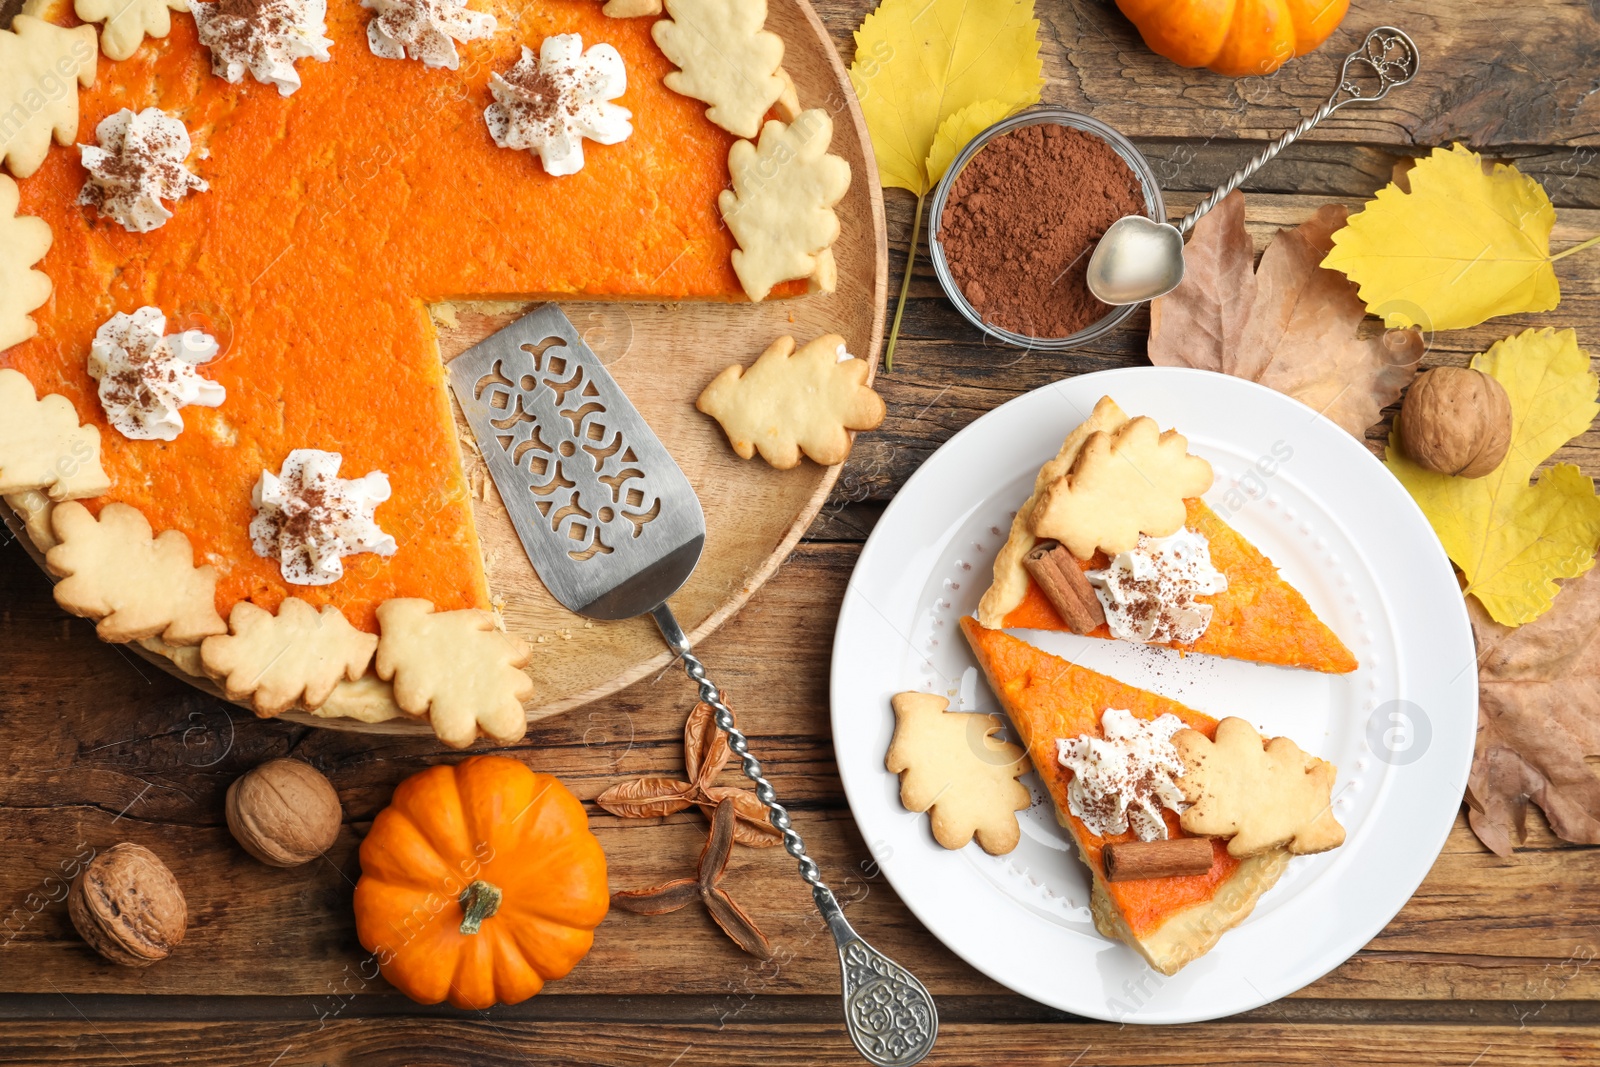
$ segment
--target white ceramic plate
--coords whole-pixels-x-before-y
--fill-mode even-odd
[[[1384,928],[1418,886],[1441,849],[1461,800],[1473,749],[1477,699],[1474,645],[1459,588],[1437,538],[1402,487],[1358,441],[1299,402],[1245,380],[1189,369],[1140,368],[1081,375],[1017,398],[964,429],[927,461],[888,507],[862,552],[843,604],[833,651],[832,720],[836,753],[848,800],[866,842],[897,893],[932,932],[973,966],[1022,995],[1078,1015],[1121,1022],[1178,1023],[1227,1016],[1288,995],[1340,964]],[[1029,775],[1035,805],[1021,814],[1022,842],[1009,856],[989,857],[975,843],[952,853],[934,843],[925,816],[905,812],[883,760],[894,726],[890,697],[908,689],[949,696],[952,710],[999,711],[957,626],[990,583],[993,559],[1039,467],[1103,395],[1182,433],[1218,473],[1207,503],[1270,557],[1360,659],[1358,671],[1337,677],[1062,634],[1022,633],[1037,646],[1218,717],[1241,715],[1269,735],[1283,734],[1339,767],[1334,810],[1348,830],[1346,845],[1325,855],[1296,859],[1246,922],[1225,935],[1213,951],[1169,979],[1150,969],[1132,949],[1099,936],[1089,917],[1089,877],[1056,821],[1041,784]]]

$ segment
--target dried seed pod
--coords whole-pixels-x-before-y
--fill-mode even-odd
[[[1435,472],[1469,478],[1483,477],[1499,467],[1508,450],[1512,431],[1512,414],[1508,396],[1498,380],[1473,368],[1438,367],[1420,374],[1407,391],[1399,421],[1399,437],[1403,449],[1416,464]]]
[[[279,868],[301,865],[326,851],[336,840],[342,823],[342,811],[337,793],[326,777],[302,760],[276,759],[258,766],[235,781],[227,790],[225,811],[228,827],[243,849],[262,862]]]
[[[150,850],[136,844],[121,843],[95,856],[73,882],[67,899],[70,919],[80,935],[98,954],[119,965],[143,968],[167,957],[186,934],[187,903],[174,875]]]

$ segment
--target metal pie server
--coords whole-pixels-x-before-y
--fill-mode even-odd
[[[649,613],[715,716],[804,879],[839,948],[847,1029],[860,1054],[879,1067],[907,1067],[926,1057],[937,1036],[937,1013],[930,993],[909,971],[868,944],[850,925],[733,718],[666,602],[692,574],[704,546],[706,523],[696,493],[671,456],[560,308],[548,303],[460,355],[448,365],[449,380],[520,539],[542,582],[556,599],[575,613],[607,622]]]

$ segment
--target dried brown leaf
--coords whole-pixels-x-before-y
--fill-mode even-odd
[[[684,878],[672,881],[658,886],[637,890],[615,892],[611,897],[612,906],[639,915],[658,915],[670,913],[685,907],[702,895],[700,883],[696,880]]]
[[[1600,844],[1600,782],[1589,762],[1600,758],[1600,566],[1565,582],[1551,609],[1533,622],[1514,628],[1496,623],[1473,597],[1466,598],[1478,645],[1480,701],[1477,741],[1467,788],[1470,825],[1492,851],[1507,858],[1524,839],[1528,803],[1540,807],[1552,829],[1561,839],[1582,844]]]
[[[720,887],[712,887],[702,892],[702,898],[710,915],[720,928],[744,951],[762,960],[770,959],[772,955],[770,943],[751,917]]]
[[[1332,245],[1332,234],[1345,225],[1349,210],[1340,205],[1326,205],[1299,227],[1278,232],[1253,270],[1253,246],[1245,228],[1245,197],[1236,191],[1197,223],[1186,251],[1186,278],[1176,290],[1153,303],[1148,355],[1154,364],[1219,371],[1252,380],[1303,401],[1357,437],[1378,420],[1382,407],[1395,401],[1415,374],[1425,346],[1419,331],[1362,330],[1367,311],[1354,286],[1343,274],[1319,267]]]
[[[705,791],[707,800],[697,802],[703,810],[710,810],[723,799],[732,799],[738,819],[734,831],[734,841],[749,847],[769,847],[783,843],[782,833],[769,821],[767,808],[753,792],[741,788],[712,786]]]
[[[1170,294],[1152,302],[1148,355],[1156,365],[1184,366],[1230,374],[1255,300],[1257,288],[1253,243],[1244,225],[1244,203],[1242,193],[1228,196],[1197,223],[1185,251],[1185,275],[1182,284]]]
[[[626,818],[645,818],[666,816],[691,807],[694,787],[689,783],[662,777],[644,777],[623,782],[607,790],[596,799],[596,804],[608,812]]]
[[[707,840],[699,857],[696,879],[680,879],[652,888],[614,893],[611,898],[612,903],[623,910],[643,915],[657,915],[679,910],[697,897],[702,901],[718,926],[744,950],[764,960],[771,957],[770,944],[754,922],[718,884],[724,874],[732,852],[738,820],[734,797],[724,797],[716,806]]]
[[[712,815],[710,831],[698,863],[698,876],[702,890],[709,890],[724,873],[732,851],[734,840],[734,830],[737,820],[734,804],[730,798],[718,803]]]
[[[684,757],[688,780],[703,788],[708,787],[725,766],[731,754],[726,735],[716,724],[714,710],[710,704],[702,702],[696,704],[686,720],[684,734]],[[719,694],[720,699],[726,702],[726,694]]]

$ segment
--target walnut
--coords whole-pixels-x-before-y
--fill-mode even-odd
[[[84,940],[104,958],[124,966],[145,967],[167,957],[185,935],[187,922],[186,900],[172,872],[148,848],[123,842],[95,856],[72,883],[68,897],[68,910],[72,923]]]
[[[255,768],[231,784],[226,795],[226,821],[233,836],[248,853],[266,864],[279,867],[299,866],[325,852],[336,840],[341,827],[342,811],[338,796],[328,779],[307,763],[293,759],[275,759]]]
[[[1399,419],[1399,436],[1402,447],[1413,461],[1427,470],[1475,479],[1498,469],[1508,450],[1512,431],[1512,412],[1505,389],[1493,377],[1472,368],[1438,367],[1420,374],[1408,390]]]

